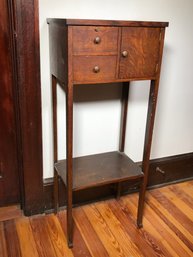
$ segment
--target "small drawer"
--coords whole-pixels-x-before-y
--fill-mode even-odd
[[[118,28],[114,27],[105,27],[85,26],[74,26],[73,29],[73,54],[98,54],[107,52],[108,53],[116,53],[117,51],[118,37]]]
[[[79,83],[84,82],[94,82],[96,83],[103,82],[114,79],[115,78],[116,70],[116,56],[74,56],[73,59],[73,72],[74,82]]]

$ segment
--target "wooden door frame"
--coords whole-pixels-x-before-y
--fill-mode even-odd
[[[16,82],[14,91],[18,131],[17,136],[19,149],[18,152],[19,172],[20,180],[21,206],[26,216],[44,212],[43,187],[43,169],[42,146],[42,128],[41,105],[41,94],[40,71],[39,21],[38,0],[7,0],[10,14],[10,19],[12,19],[12,25],[14,37],[13,41],[15,56],[15,66],[16,74],[15,78]]]

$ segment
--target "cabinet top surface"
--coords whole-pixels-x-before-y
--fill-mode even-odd
[[[169,23],[168,22],[164,22],[146,21],[132,21],[114,20],[99,20],[81,19],[62,19],[48,18],[47,20],[48,24],[56,23],[59,24],[69,26],[117,26],[136,27],[168,27],[169,25]]]

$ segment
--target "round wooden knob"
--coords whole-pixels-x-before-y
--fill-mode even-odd
[[[128,52],[126,50],[122,52],[122,57],[127,57],[128,56]]]
[[[95,66],[93,69],[94,72],[96,73],[100,72],[100,70],[99,66]]]
[[[97,36],[94,40],[95,45],[96,44],[99,44],[101,42],[101,38]]]

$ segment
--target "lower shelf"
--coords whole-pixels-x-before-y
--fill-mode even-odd
[[[74,158],[73,161],[73,191],[85,189],[91,187],[120,182],[130,180],[139,179],[143,177],[143,173],[140,167],[131,160],[128,156],[123,153],[119,152],[108,152],[110,153],[105,153]],[[66,186],[66,160],[62,160],[54,164],[58,174],[62,179]]]

